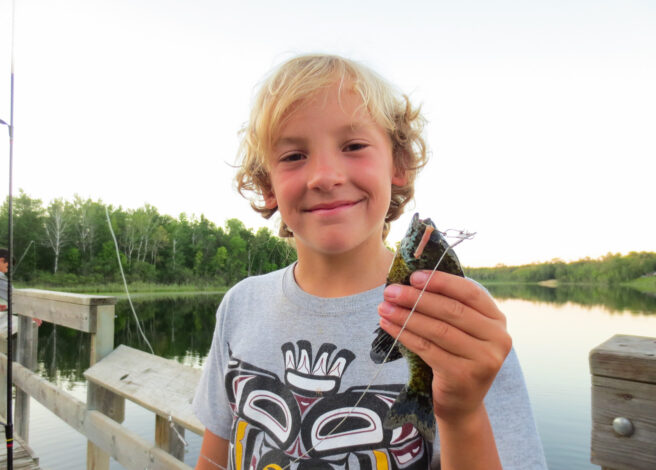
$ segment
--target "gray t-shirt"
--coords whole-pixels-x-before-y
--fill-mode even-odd
[[[433,459],[433,468],[439,468],[439,434],[434,444],[426,443],[410,424],[389,431],[381,426],[384,416],[409,375],[404,359],[381,365],[371,362],[369,351],[378,322],[377,305],[381,302],[383,286],[355,295],[341,298],[321,298],[303,292],[294,280],[293,265],[275,272],[245,279],[229,290],[219,307],[213,341],[193,403],[195,414],[211,433],[230,441],[230,469],[249,466],[279,468],[352,468],[427,469]],[[506,360],[485,400],[504,470],[546,469],[543,452],[533,418],[520,366],[513,349]]]

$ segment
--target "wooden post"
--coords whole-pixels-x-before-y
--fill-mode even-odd
[[[590,356],[590,368],[592,376],[592,419],[591,462],[607,470],[644,470],[656,468],[656,338],[616,335],[591,351]]]
[[[114,305],[96,305],[91,307],[93,315],[95,313],[96,323],[95,332],[91,333],[90,354],[90,365],[93,365],[113,350],[114,344]],[[121,397],[108,390],[88,382],[87,395],[87,409],[101,412],[119,423],[123,421],[125,410],[125,400]],[[87,470],[109,470],[109,455],[90,441],[87,443]]]
[[[0,418],[3,422],[7,422],[7,404],[6,400],[7,396],[6,383],[6,377],[3,377],[0,381]],[[7,354],[7,335],[6,328],[7,322],[6,317],[7,313],[3,311],[0,315],[0,353]],[[14,315],[12,319],[12,333],[15,334],[18,330],[18,316]],[[12,358],[16,359],[16,338],[13,338],[12,345]]]
[[[166,418],[156,415],[155,434],[155,444],[160,448],[182,461],[184,461],[184,444],[180,438],[184,438],[185,429],[184,428],[174,423],[173,424]],[[175,431],[171,426],[171,423],[175,427]],[[180,437],[177,436],[179,432]]]
[[[20,316],[19,321],[19,329],[17,347],[17,354],[16,361],[28,369],[32,371],[36,370],[37,362],[38,328],[36,324],[31,317]],[[16,387],[14,418],[15,428],[15,433],[22,438],[23,442],[29,443],[30,396],[26,392]]]

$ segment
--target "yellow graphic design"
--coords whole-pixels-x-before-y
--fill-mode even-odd
[[[283,470],[282,467],[276,464],[270,464],[266,466],[263,470]]]
[[[243,470],[243,446],[242,441],[244,438],[246,430],[248,423],[244,421],[238,423],[235,441],[235,464],[236,470]]]
[[[373,453],[376,459],[376,469],[379,470],[389,470],[389,462],[387,456],[384,452],[373,450]]]

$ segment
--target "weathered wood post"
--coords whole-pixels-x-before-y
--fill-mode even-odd
[[[108,305],[100,305],[96,304],[91,306],[95,314],[95,326],[91,335],[90,344],[90,367],[114,350],[114,323],[115,309],[114,304]],[[124,419],[125,411],[125,399],[104,388],[88,382],[87,387],[87,409],[100,411],[120,424]],[[87,450],[87,470],[109,470],[109,455],[90,441],[88,441]]]
[[[36,370],[37,364],[38,328],[36,324],[31,317],[20,316],[19,321],[16,362],[22,365],[26,368],[32,371]],[[23,442],[29,443],[30,395],[19,388],[16,388],[14,417],[15,427],[15,433],[22,438]]]
[[[158,447],[172,455],[178,459],[184,462],[184,444],[180,438],[184,438],[185,432],[184,428],[174,423],[169,422],[169,420],[159,415],[156,415],[155,434],[155,442]]]
[[[593,349],[590,354],[590,368],[592,376],[592,418],[591,463],[601,466],[603,470],[639,470],[656,469],[656,338],[616,335]]]
[[[77,330],[90,333],[90,365],[94,364],[113,350],[114,344],[114,313],[115,297],[87,295],[30,289],[23,289],[15,291],[14,309],[24,317],[20,326],[20,334],[35,330],[31,325],[32,317]],[[101,412],[119,423],[124,420],[124,399],[107,390],[89,384],[87,391],[87,409]],[[89,440],[87,452],[87,468],[95,470],[109,470],[109,455]],[[22,356],[27,362],[36,360],[36,350],[25,339],[25,350]],[[16,413],[17,433],[27,440],[27,435],[19,433],[19,402],[17,397]],[[23,321],[28,322],[28,327],[24,327]],[[27,424],[23,424],[23,429],[27,430]]]
[[[7,404],[6,376],[0,382],[0,418],[3,422],[7,422]],[[7,354],[7,323],[6,318],[7,312],[2,312],[0,315],[0,353]],[[18,316],[14,314],[12,321],[12,333],[16,333],[18,329]],[[12,357],[16,358],[16,340],[12,341]]]

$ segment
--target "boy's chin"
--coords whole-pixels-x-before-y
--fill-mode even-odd
[[[374,239],[359,240],[355,240],[347,234],[343,233],[327,233],[320,239],[307,242],[299,238],[298,234],[294,235],[297,245],[297,251],[302,244],[301,250],[307,253],[314,253],[326,256],[333,256],[338,257],[343,255],[354,254],[360,249],[366,249],[365,245],[371,245]],[[382,243],[382,232],[374,241]]]

